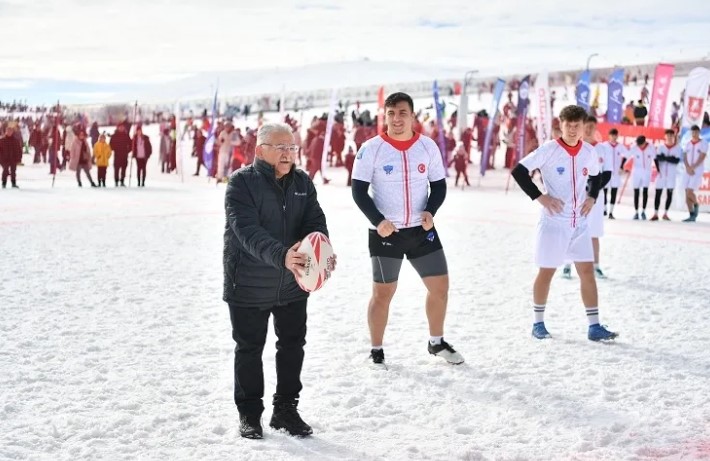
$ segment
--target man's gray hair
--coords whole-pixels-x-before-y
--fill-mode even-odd
[[[273,122],[264,124],[258,129],[257,136],[257,146],[266,143],[268,143],[272,135],[282,133],[286,133],[292,135],[292,130],[290,126],[284,123]]]

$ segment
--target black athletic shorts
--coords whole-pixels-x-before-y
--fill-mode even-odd
[[[385,238],[380,237],[375,229],[369,230],[369,248],[372,264],[374,281],[378,283],[391,283],[397,281],[403,260],[405,256],[422,278],[432,276],[447,275],[448,271],[446,260],[438,233],[435,228],[425,232],[422,226],[402,229]]]

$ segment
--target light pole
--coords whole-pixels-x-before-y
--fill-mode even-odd
[[[599,54],[598,53],[594,53],[590,55],[589,55],[587,59],[586,70],[589,71],[590,63],[591,59],[594,57],[599,56]]]

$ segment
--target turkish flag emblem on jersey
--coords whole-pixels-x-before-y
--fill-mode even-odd
[[[424,173],[426,172],[426,165],[422,163],[421,162],[418,166],[418,171],[423,174]]]
[[[690,96],[688,99],[688,114],[689,118],[696,120],[701,118],[703,114],[703,102],[704,104],[703,98]]]

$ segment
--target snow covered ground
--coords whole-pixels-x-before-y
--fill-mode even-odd
[[[333,279],[311,298],[300,413],[314,428],[314,436],[301,441],[267,429],[264,441],[240,440],[236,412],[232,399],[233,346],[227,307],[221,300],[222,276],[223,188],[202,178],[161,176],[153,157],[145,189],[115,190],[110,169],[107,190],[78,189],[71,175],[63,173],[52,190],[45,166],[19,168],[20,190],[0,190],[0,459],[65,460],[108,459],[237,460],[529,460],[710,459],[710,341],[707,276],[710,247],[710,215],[693,225],[678,222],[686,214],[672,213],[673,222],[633,222],[628,200],[616,210],[618,221],[607,222],[607,235],[602,242],[602,264],[610,278],[599,282],[603,323],[623,334],[615,345],[593,344],[586,340],[586,323],[576,281],[554,280],[546,323],[556,339],[542,342],[531,339],[532,238],[538,210],[517,188],[504,194],[505,174],[495,171],[478,186],[464,190],[453,188],[436,219],[450,261],[451,287],[446,337],[468,360],[463,366],[450,366],[428,355],[422,286],[411,268],[405,264],[385,340],[389,371],[371,369],[367,361],[369,346],[366,317],[370,280],[365,221],[352,202],[343,171],[334,172],[332,185],[318,187],[340,263]],[[267,401],[264,423],[270,418],[269,397],[275,388],[274,336],[271,331],[264,355]]]

